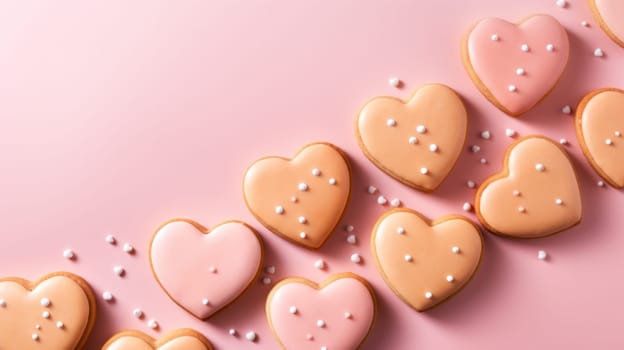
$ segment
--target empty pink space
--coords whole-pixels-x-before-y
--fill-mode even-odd
[[[624,347],[621,268],[624,264],[622,224],[623,193],[610,187],[597,187],[600,179],[584,157],[575,136],[573,117],[561,112],[563,105],[575,106],[586,93],[599,87],[624,87],[624,50],[608,38],[596,23],[585,0],[569,0],[563,9],[552,0],[324,1],[172,1],[154,0],[91,2],[86,1],[0,1],[0,276],[17,275],[31,280],[54,270],[69,270],[89,280],[98,297],[98,319],[86,349],[99,349],[112,334],[131,327],[156,337],[176,328],[192,327],[206,335],[217,349],[279,349],[265,316],[265,298],[278,280],[294,275],[320,282],[336,272],[353,271],[370,281],[378,299],[377,323],[361,349],[528,349],[532,348],[615,349]],[[480,270],[461,293],[427,313],[417,313],[393,294],[376,270],[369,244],[374,221],[390,207],[377,205],[377,195],[393,198],[431,218],[453,213],[476,217],[461,209],[465,202],[473,203],[475,190],[466,186],[467,180],[478,184],[500,169],[505,148],[515,140],[505,134],[511,128],[519,135],[543,134],[555,140],[564,139],[579,177],[584,210],[581,224],[549,238],[526,241],[509,240],[484,233],[484,255]],[[355,115],[366,101],[381,94],[406,99],[414,88],[431,82],[447,84],[458,92],[468,109],[468,146],[479,145],[480,152],[463,151],[454,170],[436,191],[428,195],[409,188],[388,177],[367,160],[358,147],[353,128]],[[208,226],[232,218],[248,222],[265,240],[265,266],[275,266],[275,273],[263,269],[258,279],[270,279],[268,285],[256,280],[242,297],[207,321],[198,320],[171,301],[151,274],[148,253],[150,238],[162,223],[173,217],[189,217]],[[243,172],[254,160],[267,155],[290,155],[303,144],[326,140],[345,150],[353,167],[352,198],[341,224],[318,251],[289,244],[260,225],[245,206],[242,193]],[[460,44],[465,32],[480,18],[497,17],[512,21],[537,13],[552,15],[567,29],[571,56],[556,88],[538,105],[517,119],[506,116],[479,93],[462,66]],[[405,83],[402,89],[392,88],[386,81],[395,75]],[[77,259],[63,259],[62,250],[72,248]],[[101,300],[104,290],[114,294],[114,303]],[[136,247],[134,255],[123,252],[124,242]],[[313,267],[318,258],[327,262],[325,271]],[[256,343],[244,339],[249,330],[258,334]],[[112,268],[123,265],[127,273],[119,278]],[[363,263],[354,265],[348,257],[357,252]],[[108,233],[118,238],[115,246],[104,242]],[[549,260],[537,260],[538,249],[547,251]],[[147,327],[152,318],[161,326],[156,331]],[[132,316],[136,307],[144,311],[143,319]],[[592,54],[597,47],[606,53],[601,59]],[[379,188],[375,195],[367,194],[369,185]],[[356,244],[346,243],[350,234],[357,236]],[[350,223],[355,229],[348,233],[342,228]],[[478,136],[488,129],[491,139]]]

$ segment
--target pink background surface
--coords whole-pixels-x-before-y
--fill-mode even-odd
[[[597,176],[584,158],[574,137],[572,117],[560,113],[562,104],[575,105],[586,92],[602,86],[624,86],[624,51],[611,42],[595,23],[584,0],[569,1],[567,9],[557,7],[554,0],[390,1],[132,1],[115,0],[96,3],[77,1],[2,1],[0,5],[0,210],[2,242],[0,246],[0,275],[18,275],[32,279],[55,270],[68,270],[84,276],[99,294],[108,289],[117,297],[112,305],[98,299],[98,320],[87,349],[98,349],[113,332],[133,327],[156,335],[180,327],[194,327],[208,336],[219,349],[277,349],[264,316],[264,299],[270,287],[257,282],[239,301],[205,323],[197,320],[170,301],[151,276],[146,253],[153,230],[172,217],[189,217],[209,227],[226,219],[244,219],[260,231],[266,242],[266,263],[278,267],[272,281],[294,274],[321,281],[331,273],[348,270],[370,279],[379,300],[378,321],[363,349],[437,349],[618,348],[624,346],[623,279],[622,191],[596,187]],[[464,185],[468,178],[478,183],[499,168],[502,154],[512,140],[503,134],[506,127],[522,134],[541,133],[557,139],[566,137],[581,180],[584,197],[584,220],[579,226],[550,238],[518,242],[485,234],[485,253],[481,269],[466,289],[451,301],[423,314],[416,313],[392,294],[375,269],[369,246],[370,230],[377,216],[385,210],[364,189],[373,183],[389,198],[398,197],[408,206],[432,217],[461,212],[462,203],[473,200],[474,191]],[[354,116],[364,101],[377,95],[407,96],[412,89],[425,82],[446,83],[457,90],[467,102],[470,118],[468,143],[482,146],[479,154],[463,153],[457,168],[434,194],[418,193],[385,176],[363,157],[356,144],[352,127]],[[269,154],[290,155],[306,142],[327,140],[345,149],[352,161],[354,172],[353,198],[343,223],[354,224],[360,244],[347,245],[345,231],[338,229],[320,251],[312,252],[285,242],[259,225],[245,207],[241,192],[242,172],[255,159]],[[459,58],[459,42],[466,29],[479,18],[494,15],[514,21],[532,13],[552,13],[567,27],[571,42],[571,59],[559,85],[546,100],[519,120],[507,117],[486,101],[471,83]],[[131,256],[103,241],[107,232],[136,246],[138,254]],[[130,311],[137,306],[161,324],[161,332],[149,331],[146,320],[136,320]],[[231,326],[243,334],[252,329],[260,335],[256,344],[226,334]],[[387,78],[396,75],[407,83],[401,91],[388,86]],[[64,248],[72,248],[79,257],[74,263],[61,257]],[[314,260],[324,258],[330,268],[325,272],[313,268]],[[125,266],[128,275],[119,279],[111,269],[118,264]],[[357,266],[348,260],[354,251],[363,255],[364,263]],[[545,249],[552,259],[543,262],[536,258],[538,249]],[[477,137],[486,128],[494,134],[490,141]],[[591,55],[597,46],[607,53],[603,59]],[[488,165],[478,164],[480,156],[489,159]],[[588,29],[580,25],[582,19],[591,23]]]

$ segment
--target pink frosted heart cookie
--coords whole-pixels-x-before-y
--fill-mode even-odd
[[[478,218],[487,229],[500,235],[518,238],[535,238],[547,236],[564,230],[579,223],[582,217],[582,207],[580,189],[576,174],[568,155],[559,144],[542,136],[527,136],[517,141],[508,148],[504,162],[504,169],[499,173],[487,179],[480,187],[476,195],[475,208]]]
[[[159,284],[174,302],[199,319],[206,319],[231,303],[243,293],[256,278],[260,270],[263,258],[263,248],[261,238],[250,226],[238,221],[230,221],[222,223],[210,230],[191,220],[177,219],[166,223],[157,230],[152,239],[149,254],[152,271]]]
[[[348,204],[351,188],[351,178],[350,167],[345,154],[337,147],[328,143],[311,143],[300,149],[292,159],[277,157],[265,157],[254,162],[247,170],[244,177],[243,190],[245,201],[250,211],[265,227],[285,239],[309,248],[319,248],[326,240],[338,224]]]
[[[267,299],[266,308],[267,317],[272,331],[283,349],[311,350],[356,349],[365,340],[375,321],[376,309],[375,297],[371,286],[363,278],[351,273],[340,273],[332,276],[320,285],[305,279],[296,277],[284,279],[272,289]]]
[[[376,264],[385,281],[395,293],[407,304],[418,311],[424,311],[437,305],[459,292],[471,279],[477,270],[481,260],[483,248],[482,236],[477,226],[469,220],[461,216],[451,215],[432,221],[415,211],[408,209],[394,209],[382,215],[375,225],[371,239],[372,249]]]
[[[95,297],[87,282],[78,276],[67,272],[57,272],[45,276],[35,282],[30,282],[20,278],[12,277],[0,279],[0,349],[7,350],[77,350],[83,347],[90,334],[96,319],[96,302]]]
[[[600,26],[611,39],[616,42],[619,46],[624,47],[624,1],[620,0],[589,0],[589,3],[595,18],[599,22]]]
[[[430,84],[420,87],[406,102],[392,97],[377,97],[367,102],[358,115],[355,126],[358,142],[365,155],[379,168],[392,177],[407,185],[420,190],[429,192],[435,190],[452,170],[463,149],[467,131],[467,112],[460,98],[451,88],[438,84]]]
[[[566,66],[569,53],[569,43],[566,29],[554,18],[547,15],[533,15],[516,24],[497,18],[488,18],[480,20],[469,31],[462,44],[462,59],[471,79],[488,100],[505,113],[512,116],[518,116],[528,111],[543,99],[554,87],[560,78]]]
[[[179,329],[170,332],[156,340],[142,332],[132,330],[119,332],[106,342],[101,350],[213,350],[211,343],[200,333],[190,329]]]
[[[576,118],[576,125],[577,137],[585,155],[593,167],[608,183],[617,188],[624,188],[624,90],[612,88],[604,88],[592,92],[583,98],[577,109]]]

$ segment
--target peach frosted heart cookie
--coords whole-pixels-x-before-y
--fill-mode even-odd
[[[96,302],[95,297],[88,283],[78,276],[67,272],[56,272],[45,276],[34,283],[17,277],[8,277],[0,279],[0,348],[4,350],[74,350],[82,348],[92,330],[96,316]]]
[[[617,188],[624,188],[624,139],[623,135],[624,131],[624,90],[612,88],[604,88],[592,92],[583,98],[577,109],[576,118],[576,130],[578,139],[585,155],[593,167],[608,183]]]
[[[219,224],[210,230],[191,220],[185,219],[175,219],[164,224],[157,230],[152,239],[149,254],[152,271],[159,284],[173,301],[199,319],[206,319],[231,303],[243,293],[256,278],[260,270],[263,258],[263,247],[261,239],[254,229],[244,223],[237,221],[230,221]]]
[[[517,141],[508,148],[505,158],[503,171],[487,179],[480,187],[476,195],[475,210],[482,224],[489,230],[500,235],[519,238],[536,238],[550,235],[564,230],[579,223],[582,216],[582,207],[580,190],[576,174],[569,157],[559,144],[542,136],[527,136]]]
[[[511,116],[519,116],[532,108],[544,98],[554,87],[560,78],[567,64],[569,53],[569,43],[566,29],[554,18],[547,15],[533,15],[516,24],[497,18],[488,18],[478,21],[468,32],[462,44],[462,59],[471,79],[488,100],[505,113]]]
[[[101,350],[213,350],[211,343],[203,335],[196,331],[189,329],[178,329],[168,333],[157,340],[141,332],[132,330],[119,332],[106,342]]]
[[[435,190],[451,171],[460,155],[466,138],[467,128],[467,112],[460,98],[451,88],[438,84],[428,84],[419,88],[405,101],[391,97],[377,97],[366,103],[359,113],[355,125],[357,139],[360,147],[369,160],[386,173],[406,185],[427,192]]]
[[[418,311],[424,311],[433,307],[446,300],[461,290],[471,279],[480,264],[483,248],[482,236],[477,226],[466,218],[456,215],[450,215],[432,221],[415,211],[408,209],[394,209],[382,215],[378,220],[373,230],[371,241],[373,254],[377,267],[388,286],[407,304]]]
[[[272,331],[283,349],[314,350],[322,349],[326,350],[335,349],[357,349],[366,338],[374,324],[376,312],[376,306],[374,294],[370,285],[362,278],[352,273],[339,273],[332,276],[320,284],[298,277],[288,278],[281,281],[271,290],[266,303],[266,314]]]
[[[328,143],[311,143],[300,149],[292,159],[280,157],[265,157],[254,162],[247,170],[244,177],[243,189],[245,201],[252,214],[266,227],[283,238],[309,248],[319,248],[329,236],[338,224],[348,204],[351,188],[351,178],[350,167],[345,154],[337,147]]]
[[[620,0],[589,0],[589,3],[595,18],[599,22],[600,26],[611,39],[616,42],[619,46],[624,47],[624,1]]]

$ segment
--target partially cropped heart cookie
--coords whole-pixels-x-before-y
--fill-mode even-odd
[[[369,333],[375,321],[376,309],[374,294],[370,285],[363,278],[351,273],[340,273],[332,276],[320,285],[302,278],[288,278],[278,283],[271,291],[267,299],[266,308],[267,317],[271,328],[283,349],[311,350],[350,349],[357,349]]]
[[[578,138],[585,155],[595,169],[608,183],[617,188],[624,188],[624,90],[609,88],[596,90],[585,96],[577,108],[576,119],[576,129]]]
[[[462,54],[465,67],[474,83],[490,102],[508,115],[518,116],[526,112],[542,100],[554,87],[560,78],[567,64],[569,52],[569,43],[566,29],[554,18],[547,15],[533,15],[516,24],[497,18],[488,18],[480,20],[469,31],[462,44]]]
[[[57,272],[45,276],[35,282],[30,282],[20,278],[10,277],[0,279],[0,348],[4,350],[76,350],[83,347],[93,327],[96,316],[96,302],[95,297],[87,282],[78,276],[67,272]]]
[[[367,102],[359,113],[356,122],[356,134],[360,147],[369,160],[386,173],[403,183],[414,188],[427,192],[435,190],[451,171],[460,155],[465,141],[467,130],[467,115],[466,110],[459,96],[450,88],[439,84],[431,84],[420,87],[406,102],[392,97],[377,97]]]
[[[263,249],[260,237],[250,226],[238,221],[229,221],[218,225],[210,230],[191,220],[177,219],[166,223],[157,230],[152,239],[149,252],[152,271],[158,282],[173,301],[199,319],[206,319],[231,303],[243,293],[256,278],[260,270],[263,258]]]
[[[589,3],[595,18],[599,23],[601,27],[610,38],[623,48],[624,46],[624,1],[618,0],[589,0]]]
[[[470,280],[477,270],[481,260],[483,245],[481,233],[475,224],[463,217],[456,215],[446,216],[432,222],[421,214],[410,209],[394,209],[381,216],[374,227],[371,239],[373,255],[380,273],[390,288],[407,304],[418,311],[424,311],[433,307],[459,292]]]
[[[339,148],[328,143],[313,143],[304,147],[291,159],[279,157],[266,157],[255,162],[247,170],[244,177],[243,190],[246,204],[254,216],[271,231],[288,240],[309,248],[319,248],[329,236],[338,224],[348,204],[351,187],[350,168],[347,158]]]
[[[518,238],[536,238],[550,235],[564,230],[579,223],[582,216],[582,207],[580,190],[576,174],[567,153],[556,142],[541,136],[527,136],[513,143],[507,151],[502,172],[487,179],[480,187],[476,195],[475,210],[482,224],[489,230],[500,235]]]
[[[211,343],[200,333],[190,329],[178,329],[168,333],[157,340],[139,331],[125,331],[118,333],[106,342],[101,350],[213,350]]]

